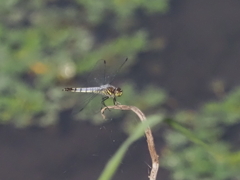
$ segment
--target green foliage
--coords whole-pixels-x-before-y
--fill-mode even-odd
[[[190,111],[181,111],[173,118],[182,124],[177,123],[173,119],[169,119],[165,122],[173,128],[175,132],[170,131],[166,133],[166,137],[168,148],[165,152],[163,160],[163,164],[170,169],[172,169],[174,179],[207,179],[235,179],[240,176],[240,174],[238,170],[240,165],[240,151],[232,151],[236,149],[236,145],[228,141],[223,141],[222,138],[229,126],[233,126],[239,122],[239,112],[238,110],[240,106],[240,89],[237,88],[227,95],[220,101],[218,101],[207,103],[198,112]]]
[[[73,78],[78,75],[87,74],[98,59],[120,59],[127,57],[133,62],[138,53],[148,48],[148,33],[144,30],[131,30],[135,25],[128,22],[136,20],[135,12],[140,9],[149,13],[162,13],[166,11],[168,7],[168,0],[146,2],[142,1],[85,1],[77,0],[69,2],[66,1],[63,7],[59,1],[44,1],[34,0],[30,1],[18,0],[4,0],[0,2],[0,13],[1,17],[0,22],[0,52],[1,56],[0,67],[0,111],[0,123],[12,123],[19,127],[23,127],[34,124],[44,126],[57,122],[59,113],[63,110],[72,108],[80,102],[74,96],[61,92],[62,86],[68,86],[70,81],[73,82]],[[109,39],[108,34],[102,37],[101,33],[97,31],[100,27],[104,27],[106,32],[116,34]],[[83,82],[75,82],[74,85],[78,86],[84,84]],[[126,96],[129,91],[125,91]]]
[[[99,23],[105,20],[105,16],[107,16],[107,13],[114,13],[114,15],[118,17],[116,23],[116,24],[121,23],[118,21],[125,21],[129,18],[134,18],[134,12],[138,9],[142,9],[148,13],[165,12],[168,10],[169,1],[167,0],[154,0],[150,1],[138,0],[129,0],[131,1],[123,0],[118,0],[110,1],[112,0],[99,1],[89,0],[91,1],[81,0],[77,0],[78,3],[86,8],[87,12],[88,21],[94,23]]]
[[[117,0],[94,1],[74,0],[70,2],[65,1],[64,6],[58,5],[59,1],[21,0],[0,0],[0,52],[1,56],[0,65],[0,123],[11,123],[18,127],[25,127],[31,125],[47,126],[54,123],[58,120],[60,112],[71,109],[81,102],[71,94],[61,92],[62,87],[72,85],[81,86],[85,82],[74,79],[89,72],[98,59],[110,60],[123,59],[128,56],[130,60],[129,64],[124,67],[126,71],[133,64],[137,62],[136,58],[138,54],[155,47],[149,41],[149,35],[146,29],[140,29],[136,12],[140,11],[149,17],[154,13],[165,13],[168,9],[169,0],[138,1],[134,0],[127,1]],[[173,117],[174,121],[165,121],[174,129],[168,131],[165,135],[167,147],[162,154],[161,164],[169,169],[174,179],[180,180],[195,179],[209,180],[214,179],[236,179],[240,177],[239,169],[240,165],[240,151],[232,151],[239,147],[233,143],[221,140],[228,127],[239,123],[240,115],[240,89],[238,88],[226,96],[220,101],[207,102],[198,112],[188,110],[179,112]],[[155,86],[148,86],[140,91],[130,79],[120,80],[120,86],[124,91],[124,95],[118,99],[123,104],[134,105],[145,111],[150,110],[154,112],[151,107],[158,107],[166,101],[167,93]],[[114,163],[114,167],[118,166],[129,145],[142,135],[142,126],[136,130],[134,125],[138,121],[130,115],[126,115],[125,131],[132,135],[119,150],[120,154]],[[92,122],[99,122],[100,116],[91,114]],[[87,118],[81,115],[76,118]],[[120,74],[124,75],[124,69]]]
[[[226,125],[231,125],[231,124],[239,122],[240,116],[240,89],[238,88],[237,88],[234,90],[224,98],[222,102],[216,102],[208,103],[208,104],[204,106],[203,111],[204,115],[205,113],[207,117],[212,119],[212,121],[213,125],[217,124],[222,123]]]

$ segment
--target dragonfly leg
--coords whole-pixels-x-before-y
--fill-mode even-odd
[[[102,102],[101,102],[104,107],[106,107],[110,112],[110,109],[106,106],[105,101],[110,98],[107,96],[106,96],[102,98]]]
[[[115,106],[121,105],[121,103],[116,100],[116,98],[117,97],[113,98],[113,102]]]
[[[113,100],[114,105],[118,106],[116,105],[121,105],[121,103],[116,100],[116,97],[114,98],[113,99]]]

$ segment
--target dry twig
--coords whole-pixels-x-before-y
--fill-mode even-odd
[[[148,147],[150,154],[152,162],[152,168],[149,177],[150,180],[156,180],[157,175],[159,167],[159,163],[158,158],[159,157],[156,152],[155,147],[154,141],[151,130],[149,127],[145,129],[145,133],[147,140]],[[139,117],[142,122],[147,120],[146,119],[145,115],[142,112],[142,111],[137,108],[138,107],[132,106],[122,105],[118,105],[116,106],[110,106],[104,107],[101,111],[102,117],[105,119],[104,111],[107,109],[113,109],[126,110],[130,110],[134,112]]]

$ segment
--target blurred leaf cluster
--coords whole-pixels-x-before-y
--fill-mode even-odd
[[[238,179],[240,176],[239,170],[240,164],[240,156],[239,145],[236,139],[233,139],[227,136],[234,126],[239,126],[240,118],[240,88],[237,88],[225,96],[222,100],[209,102],[204,105],[198,112],[186,110],[178,113],[172,118],[182,125],[178,124],[172,120],[173,121],[169,124],[174,128],[166,133],[167,147],[164,151],[163,155],[164,157],[163,163],[165,167],[172,169],[174,179],[184,180],[197,179],[205,179],[203,180],[214,179],[222,180],[229,179]],[[239,136],[239,132],[237,132],[236,136]]]
[[[62,87],[72,85],[79,86],[83,84],[84,78],[76,81],[78,77],[82,77],[82,74],[90,71],[96,61],[100,59],[123,59],[128,56],[133,63],[138,53],[148,49],[148,33],[146,30],[139,28],[136,12],[140,10],[145,13],[150,15],[153,13],[165,13],[168,9],[168,0],[154,1],[147,2],[143,1],[111,1],[107,0],[103,1],[95,1],[75,0],[67,1],[55,0],[57,1],[47,0],[43,1],[37,0],[1,0],[0,5],[0,52],[1,56],[0,67],[0,123],[12,123],[19,127],[34,125],[46,126],[55,123],[59,117],[59,113],[65,109],[72,108],[78,103],[71,95],[61,92]],[[125,90],[125,94],[129,93]]]
[[[71,85],[78,86],[84,84],[85,80],[82,76],[90,71],[96,61],[100,59],[113,60],[129,57],[130,61],[129,67],[136,62],[136,58],[139,53],[154,48],[149,39],[149,35],[146,29],[141,29],[139,17],[135,14],[144,12],[147,16],[156,13],[165,13],[169,7],[169,0],[155,0],[149,1],[137,0],[117,0],[111,1],[73,0],[69,1],[55,0],[0,0],[0,52],[1,56],[0,65],[0,123],[11,123],[19,127],[34,125],[46,126],[55,123],[59,118],[61,112],[72,108],[80,102],[73,95],[61,92],[62,87]],[[166,134],[167,147],[163,152],[162,156],[164,156],[163,165],[172,171],[173,178],[178,180],[197,179],[237,179],[240,175],[238,170],[240,166],[240,153],[235,150],[240,148],[237,143],[222,140],[228,129],[235,125],[239,124],[240,112],[240,90],[236,89],[220,101],[207,103],[197,112],[188,110],[177,113],[173,118],[189,129],[177,127]],[[155,86],[150,86],[140,91],[130,79],[121,81],[124,94],[120,101],[122,104],[135,105],[144,111],[153,106],[158,107],[166,101],[167,93]],[[126,124],[126,131],[131,132],[133,126]],[[163,45],[160,39],[158,44]]]

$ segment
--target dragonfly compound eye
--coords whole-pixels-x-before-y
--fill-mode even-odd
[[[122,92],[121,88],[116,88],[115,92],[115,96],[118,97],[122,95],[123,94],[123,90]]]

